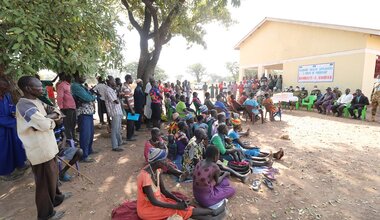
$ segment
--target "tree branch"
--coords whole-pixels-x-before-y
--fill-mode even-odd
[[[154,32],[152,33],[157,33],[159,24],[158,23],[157,10],[153,5],[154,0],[143,0],[144,4],[146,5],[148,10],[149,10],[149,12],[153,19],[154,27]]]
[[[130,7],[127,1],[128,0],[121,0],[123,5],[125,6],[128,12],[128,17],[132,25],[133,26],[134,26],[139,33],[142,31],[142,28],[135,19],[132,12]]]
[[[180,8],[185,1],[186,0],[179,0],[172,9],[169,13],[164,22],[162,23],[160,28],[159,29],[160,32],[163,33],[167,33],[167,32],[171,25],[174,17],[178,15],[180,10]]]

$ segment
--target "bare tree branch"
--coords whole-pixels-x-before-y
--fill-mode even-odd
[[[127,1],[128,0],[121,0],[123,5],[125,6],[128,12],[128,17],[132,25],[133,26],[134,26],[139,33],[142,31],[142,28],[135,19],[132,12],[130,7]]]

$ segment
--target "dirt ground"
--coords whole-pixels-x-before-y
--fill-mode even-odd
[[[236,195],[229,200],[228,207],[227,219],[380,219],[380,173],[379,169],[380,149],[380,124],[355,120],[325,116],[309,112],[287,110],[284,114],[281,122],[273,122],[250,124],[244,124],[245,128],[251,127],[251,134],[247,139],[258,146],[263,150],[275,150],[281,147],[285,150],[285,157],[280,161],[274,163],[274,167],[278,168],[280,172],[274,185],[275,189],[271,191],[263,185],[258,193],[248,188],[254,178],[261,178],[252,174],[246,185],[232,178],[232,183],[237,189]],[[112,209],[116,207],[125,200],[136,198],[136,177],[143,164],[143,142],[148,139],[148,131],[138,133],[138,141],[126,146],[126,150],[122,152],[112,152],[106,129],[96,130],[94,149],[101,151],[95,155],[96,163],[88,164],[80,164],[80,171],[89,176],[95,182],[94,186],[78,176],[72,182],[63,184],[60,190],[73,192],[73,197],[63,203],[57,210],[67,210],[64,219],[110,219]],[[30,173],[15,182],[0,182],[0,219],[36,219],[36,210],[34,200],[34,186],[33,175]],[[174,190],[183,192],[191,197],[191,183],[176,184],[171,176],[166,176],[167,184]],[[284,134],[289,136],[290,140],[284,140],[279,137]]]

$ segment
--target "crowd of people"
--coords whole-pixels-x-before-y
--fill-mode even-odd
[[[38,77],[24,76],[19,79],[17,84],[24,96],[16,102],[12,97],[10,92],[10,82],[5,78],[0,78],[0,141],[5,144],[0,155],[1,159],[0,174],[10,181],[19,178],[30,166],[35,177],[37,214],[39,219],[61,218],[65,213],[53,210],[72,194],[59,191],[59,182],[69,182],[71,178],[67,171],[78,162],[89,163],[96,162],[92,155],[98,153],[93,149],[94,131],[94,115],[97,109],[101,126],[105,124],[110,134],[110,143],[114,152],[123,151],[126,144],[136,140],[136,131],[142,131],[144,122],[152,135],[145,143],[144,156],[146,163],[137,178],[137,213],[141,219],[160,219],[167,218],[176,214],[184,218],[209,219],[220,218],[224,211],[227,199],[232,197],[236,190],[229,183],[230,175],[244,182],[253,167],[265,167],[266,171],[263,183],[272,189],[275,170],[272,166],[274,160],[280,160],[284,155],[283,148],[274,153],[262,151],[259,147],[241,139],[250,135],[250,130],[243,131],[241,118],[242,114],[251,114],[256,121],[262,116],[262,105],[269,113],[272,121],[278,110],[271,98],[273,92],[282,91],[282,76],[273,76],[242,80],[239,85],[235,82],[227,83],[222,82],[216,86],[204,84],[204,101],[200,99],[197,92],[193,92],[188,81],[172,83],[157,81],[152,78],[144,85],[141,79],[134,80],[131,75],[126,75],[124,84],[120,79],[109,76],[105,79],[98,76],[98,84],[91,88],[85,84],[86,79],[78,73],[71,76],[62,72],[55,79],[56,96],[49,94],[47,87],[53,85],[53,81],[40,81]],[[344,108],[349,104],[348,112],[355,118],[359,117],[364,106],[369,104],[368,99],[358,89],[354,95],[347,88],[344,95],[337,89],[327,88],[325,95],[316,87],[309,94],[317,97],[314,106],[321,113],[326,113],[329,109],[340,117]],[[175,176],[179,182],[192,181],[194,197],[200,207],[190,206],[188,202],[177,197],[166,189],[161,173]],[[379,102],[380,92],[380,77],[378,77],[373,89],[372,100],[375,106],[372,114],[376,114],[375,104]],[[301,100],[310,97],[307,90],[289,87],[284,90],[291,92]],[[59,161],[69,161],[63,169],[57,165]],[[162,132],[162,121],[167,121],[167,132]],[[122,138],[123,119],[127,134]],[[254,180],[257,187],[260,181]],[[136,87],[131,86],[135,80]]]

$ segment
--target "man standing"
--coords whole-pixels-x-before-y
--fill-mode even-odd
[[[38,99],[42,94],[42,84],[37,78],[30,76],[22,76],[18,82],[18,87],[23,91],[24,95],[19,101],[16,107],[17,129],[18,135],[24,145],[27,156],[32,165],[32,169],[34,176],[36,189],[35,200],[37,208],[38,219],[61,219],[65,213],[61,211],[54,211],[54,207],[58,206],[64,201],[65,197],[68,198],[71,194],[62,194],[58,187],[58,168],[55,157],[58,152],[58,148],[53,130],[55,126],[55,120],[59,120],[60,114],[58,110],[44,104]]]
[[[62,72],[61,78],[61,82],[57,84],[57,103],[59,107],[62,112],[66,117],[63,118],[63,121],[65,129],[65,134],[67,139],[73,141],[75,138],[76,115],[76,106],[75,101],[71,93],[71,77],[63,73]]]
[[[12,97],[9,91],[10,85],[8,80],[4,77],[0,77],[0,146],[0,176],[6,176],[5,179],[8,180],[13,180],[20,177],[24,174],[24,171],[29,167],[25,165],[26,158],[25,151],[22,145],[22,143],[18,137],[16,128],[15,107],[12,100]],[[16,168],[17,168],[17,171],[13,172]]]
[[[206,82],[204,82],[204,84],[202,88],[203,88],[204,96],[206,92],[207,92],[208,88],[208,86]]]
[[[345,91],[345,94],[341,95],[338,99],[336,103],[331,108],[333,114],[337,113],[337,117],[340,117],[342,115],[344,107],[345,108],[350,102],[351,104],[352,98],[353,100],[353,96],[354,95],[350,94],[350,90],[348,87]]]
[[[380,103],[380,74],[378,75],[377,76],[376,81],[375,81],[371,96],[372,110],[371,115],[371,121],[375,121],[375,119],[377,108]]]
[[[145,90],[146,103],[144,109],[144,114],[146,118],[146,123],[148,128],[150,128],[152,127],[150,121],[152,116],[152,112],[151,103],[152,102],[150,94],[150,90],[152,89],[152,85],[151,81],[153,81],[153,79],[149,79],[149,81],[146,85]],[[177,83],[178,88],[180,88],[180,83],[178,80]],[[177,90],[177,87],[176,88]]]
[[[353,99],[351,103],[351,107],[347,109],[349,111],[352,118],[355,119],[360,119],[361,117],[362,111],[365,105],[369,105],[369,102],[368,98],[364,95],[360,89],[357,89],[356,91],[356,95]],[[355,115],[354,110],[357,109],[358,111],[358,116]]]
[[[160,128],[161,122],[162,104],[162,100],[163,98],[158,88],[157,82],[154,80],[152,80],[152,88],[150,91],[151,103],[152,115],[152,119],[153,127],[155,127]]]
[[[131,75],[126,75],[125,78],[125,83],[122,88],[122,94],[124,98],[124,101],[123,106],[126,112],[127,116],[127,132],[126,137],[127,135],[127,141],[134,141],[137,139],[133,138],[134,132],[134,121],[128,119],[128,114],[133,115],[135,114],[134,105],[134,97],[131,86],[130,85],[132,84],[133,80]]]
[[[140,115],[138,121],[135,122],[136,131],[138,131],[141,129],[141,125],[144,108],[145,100],[145,95],[143,91],[143,82],[141,79],[137,79],[136,82],[137,85],[134,91],[133,96],[134,96],[135,112]]]
[[[78,124],[80,136],[79,138],[80,146],[83,151],[83,156],[81,161],[88,163],[96,161],[88,155],[95,153],[92,148],[94,135],[94,129],[93,114],[95,113],[95,109],[94,104],[95,98],[87,89],[87,88],[82,85],[85,81],[84,77],[79,75],[78,71],[74,76],[75,80],[71,87],[72,94],[76,103],[78,120]]]
[[[101,125],[103,125],[105,124],[104,119],[104,114],[107,114],[107,120],[109,124],[109,117],[106,110],[105,101],[105,93],[107,89],[107,84],[106,86],[105,82],[102,77],[98,77],[98,83],[93,89],[98,96],[97,98],[98,104],[98,112],[99,118]]]
[[[123,144],[122,138],[120,132],[121,134],[121,127],[123,115],[122,108],[115,90],[117,86],[115,81],[113,77],[108,75],[108,79],[107,84],[108,84],[107,89],[105,93],[105,102],[108,114],[112,118],[111,125],[111,134],[112,150],[115,151],[124,151],[121,147]]]

